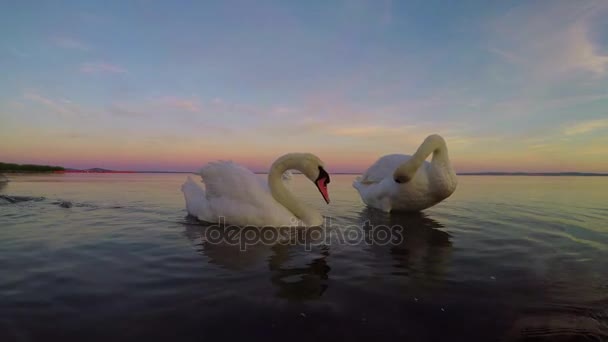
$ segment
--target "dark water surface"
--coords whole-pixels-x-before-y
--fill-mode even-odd
[[[365,208],[351,185],[354,175],[333,175],[330,187],[331,205],[326,206],[314,186],[300,176],[295,176],[293,187],[298,196],[333,218],[323,233],[331,238],[326,244],[299,243],[300,239],[250,246],[244,252],[236,245],[206,241],[207,231],[213,229],[187,217],[180,186],[187,176],[182,174],[71,174],[67,175],[10,175],[10,182],[0,187],[0,202],[0,341],[76,340],[80,341],[163,340],[311,340],[496,341],[608,340],[608,177],[518,177],[462,176],[456,193],[447,201],[418,215],[388,215]],[[346,243],[333,238],[358,235],[367,220],[373,225],[402,226],[404,240],[397,244]]]

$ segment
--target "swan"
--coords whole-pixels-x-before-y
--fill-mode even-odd
[[[199,172],[205,185],[203,190],[190,176],[182,186],[188,213],[203,221],[215,223],[223,223],[240,226],[308,226],[320,226],[323,222],[323,216],[316,210],[297,200],[284,184],[291,176],[288,170],[294,169],[301,172],[316,185],[326,203],[330,203],[327,186],[330,181],[329,174],[325,171],[323,162],[315,155],[308,153],[290,153],[280,157],[272,164],[266,183],[247,168],[232,162],[223,161],[207,163]]]
[[[414,212],[423,210],[432,206],[447,198],[455,191],[457,184],[457,178],[449,159],[447,147],[445,141],[440,135],[435,134],[427,137],[417,150],[412,156],[399,154],[392,154],[381,157],[360,177],[353,182],[353,187],[357,189],[364,203],[371,207],[387,212],[394,211],[405,211]],[[424,160],[432,153],[431,163]]]

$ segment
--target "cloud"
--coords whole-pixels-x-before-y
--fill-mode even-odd
[[[368,25],[379,25],[381,28],[392,24],[394,20],[393,15],[393,0],[358,0],[354,1],[337,2],[342,4],[339,8],[342,20],[353,25],[364,23]]]
[[[555,52],[554,58],[548,60],[553,70],[565,72],[571,70],[578,70],[587,71],[597,75],[601,75],[605,74],[608,64],[608,56],[597,53],[597,49],[589,38],[589,28],[586,22],[578,22],[560,35],[559,40],[563,41],[563,46],[558,46]]]
[[[456,146],[460,147],[470,145],[476,142],[489,139],[480,136],[476,137],[469,136],[464,132],[458,129],[450,128],[438,123],[427,123],[414,125],[386,124],[350,125],[346,124],[331,126],[323,128],[327,134],[336,137],[354,138],[360,141],[369,142],[374,141],[376,144],[386,146],[386,147],[415,149],[428,135],[437,133],[443,136],[448,141],[450,146]]]
[[[511,52],[507,51],[494,47],[490,47],[488,50],[492,53],[497,55],[506,61],[512,64],[524,64],[525,60],[521,57]]]
[[[83,63],[80,67],[80,71],[84,73],[92,74],[101,73],[127,73],[127,70],[120,66],[107,63],[103,62],[97,63]]]
[[[586,72],[597,77],[605,74],[608,70],[608,55],[601,54],[597,45],[592,39],[592,29],[596,19],[600,18],[608,12],[608,3],[599,1],[590,1],[583,4],[576,2],[556,2],[549,5],[545,3],[527,3],[514,9],[495,21],[491,30],[489,51],[499,56],[509,63],[524,66],[526,70],[544,78],[560,76],[577,72]]]
[[[70,139],[89,139],[91,138],[91,134],[87,134],[75,132],[64,133],[63,137]]]
[[[395,134],[403,134],[412,130],[416,128],[415,126],[399,126],[367,125],[350,126],[339,126],[330,128],[329,132],[333,135],[337,136],[354,137],[361,138],[378,137],[382,137],[391,136]]]
[[[10,53],[17,57],[20,57],[25,58],[30,57],[30,54],[19,49],[15,47],[9,47],[8,49]]]
[[[125,117],[140,117],[145,115],[143,110],[135,108],[127,104],[121,103],[111,103],[105,108],[108,112],[116,116]]]
[[[159,101],[164,105],[176,109],[194,113],[201,112],[202,108],[201,102],[199,99],[193,98],[166,97],[165,97]]]
[[[50,39],[56,46],[67,49],[72,49],[76,50],[87,51],[91,50],[91,46],[88,44],[74,38],[66,36],[55,36]]]
[[[138,99],[128,102],[114,102],[105,107],[111,114],[124,117],[155,116],[164,116],[167,112],[185,114],[202,113],[204,109],[209,109],[211,105],[204,107],[202,101],[196,97],[163,96],[144,99]],[[205,111],[209,113],[210,111]]]
[[[63,117],[70,117],[83,116],[83,112],[82,108],[68,100],[64,99],[56,100],[42,95],[34,91],[27,91],[23,93],[23,98],[32,102],[40,104],[44,106],[54,113],[59,115]]]
[[[580,135],[585,134],[602,129],[608,128],[608,119],[598,119],[596,120],[592,120],[580,122],[564,128],[563,133],[568,136]]]
[[[379,121],[372,118],[353,120],[344,120],[339,117],[324,117],[296,116],[291,118],[275,118],[262,123],[256,131],[271,134],[276,137],[288,137],[292,139],[306,139],[324,141],[330,140],[334,145],[347,146],[348,150],[364,148],[368,150],[378,149],[388,151],[393,151],[402,149],[406,151],[415,150],[428,135],[436,133],[441,134],[449,141],[451,146],[465,147],[476,142],[493,140],[497,138],[479,135],[473,136],[467,133],[467,128],[462,125],[456,125],[444,122],[417,122],[413,124],[405,124],[397,120],[385,120]],[[309,112],[305,110],[299,113]]]

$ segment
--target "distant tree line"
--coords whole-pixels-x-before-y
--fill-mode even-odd
[[[0,172],[48,172],[61,171],[65,171],[64,167],[56,166],[42,165],[24,164],[4,163],[0,162]]]

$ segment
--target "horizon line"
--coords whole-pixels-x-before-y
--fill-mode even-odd
[[[608,176],[608,172],[569,171],[501,171],[494,170],[490,171],[479,171],[457,172],[455,174],[464,176],[469,175],[574,175],[597,176]],[[197,174],[196,171],[157,170],[127,170],[107,169],[99,167],[83,168],[63,167],[65,172],[78,171],[101,170],[97,173],[101,173],[104,171],[112,172],[147,173],[172,173]],[[332,174],[355,175],[363,174],[366,171],[347,171],[343,172],[332,172]],[[250,170],[256,174],[268,174],[268,171],[260,171]],[[9,171],[10,173],[10,170],[4,170],[4,172]],[[299,172],[293,169],[297,174]]]
[[[457,175],[515,175],[519,174],[524,175],[550,175],[563,174],[567,175],[570,174],[574,175],[578,174],[591,175],[597,175],[608,176],[608,172],[569,171],[499,171],[493,170],[491,171],[480,171],[456,172]],[[122,170],[106,169],[98,167],[80,169],[65,167],[66,171],[72,171],[70,170],[79,171],[94,170],[96,169],[117,172],[146,173],[188,173],[197,174],[197,171],[182,171],[160,170]],[[344,172],[332,172],[331,174],[359,175],[364,173],[365,171],[360,172],[356,171],[348,171]],[[268,174],[268,171],[258,171],[250,170],[255,174]],[[301,172],[295,170],[291,170],[297,174]]]

